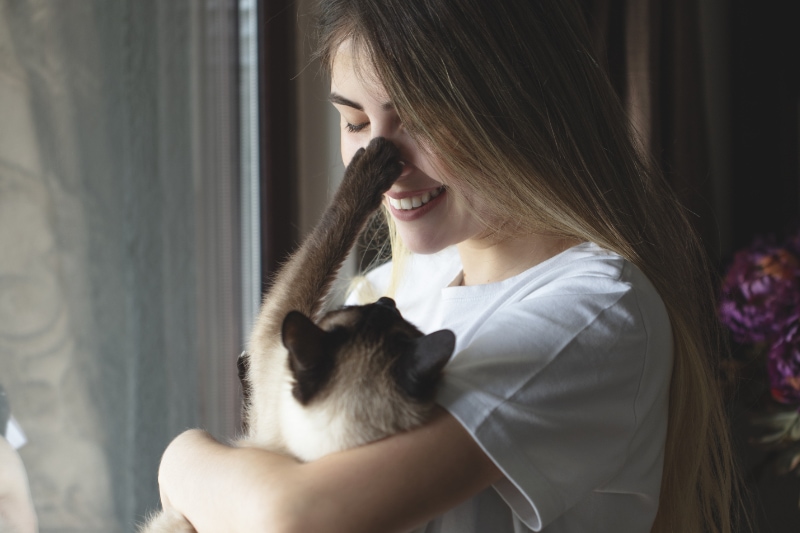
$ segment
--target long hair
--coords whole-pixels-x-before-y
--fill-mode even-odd
[[[573,1],[560,0],[323,0],[320,13],[318,57],[329,67],[340,44],[346,40],[376,72],[406,129],[425,149],[436,154],[448,175],[457,176],[460,193],[478,195],[487,208],[486,223],[497,231],[552,234],[596,243],[636,264],[656,287],[669,312],[674,342],[674,363],[670,389],[668,431],[659,507],[653,532],[730,532],[734,526],[737,479],[725,410],[715,375],[722,339],[715,314],[713,278],[703,247],[672,190],[652,162],[639,148],[627,117],[604,72],[594,58],[582,11]]]

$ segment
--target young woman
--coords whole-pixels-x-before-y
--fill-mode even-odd
[[[714,376],[718,344],[710,276],[701,247],[672,192],[636,146],[625,115],[592,54],[581,12],[573,2],[562,0],[322,0],[320,57],[331,73],[331,100],[342,116],[342,154],[345,162],[373,137],[384,136],[399,146],[405,166],[402,175],[386,195],[385,209],[396,234],[392,267],[378,269],[367,278],[375,292],[392,292],[403,315],[427,332],[446,326],[457,333],[458,345],[437,398],[443,409],[423,428],[302,465],[261,450],[228,448],[198,430],[182,434],[167,448],[160,471],[163,503],[183,513],[199,531],[346,531],[513,532],[529,530],[555,532],[731,532],[734,473],[726,422]]]

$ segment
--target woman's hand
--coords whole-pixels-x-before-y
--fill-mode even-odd
[[[17,452],[4,438],[0,435],[0,531],[15,533],[34,533],[38,531],[38,524],[28,484],[27,476],[23,462]]]
[[[274,524],[267,530],[278,532],[283,530],[279,526],[280,516],[268,514],[271,509],[280,509],[282,505],[275,503],[283,492],[275,484],[275,480],[287,478],[287,470],[300,465],[294,460],[259,449],[249,448],[235,448],[220,443],[205,431],[193,429],[182,433],[171,442],[164,453],[159,470],[159,482],[162,506],[165,511],[179,513],[188,519],[199,533],[216,533],[251,532],[257,530],[256,524],[267,523]]]

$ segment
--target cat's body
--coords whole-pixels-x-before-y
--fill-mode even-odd
[[[341,308],[316,319],[340,267],[372,213],[379,207],[382,195],[402,171],[397,150],[388,140],[377,139],[353,157],[340,187],[316,228],[278,275],[266,297],[248,345],[243,382],[248,390],[245,408],[247,435],[236,444],[240,446],[257,446],[308,461],[336,451],[355,447],[414,427],[424,422],[432,411],[435,388],[442,369],[454,349],[454,335],[447,330],[425,335],[400,317],[391,299],[382,298],[374,304]],[[142,533],[194,532],[192,526],[182,517],[161,512],[142,529]]]

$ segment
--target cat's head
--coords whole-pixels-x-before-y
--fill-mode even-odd
[[[455,335],[447,329],[425,335],[403,318],[390,298],[381,298],[375,304],[345,307],[326,314],[317,324],[299,312],[291,312],[285,319],[282,330],[283,342],[289,353],[288,364],[293,377],[292,396],[308,412],[319,412],[320,422],[343,425],[342,431],[355,430],[361,434],[354,438],[366,442],[416,426],[429,415],[442,370],[452,355],[455,344]]]

